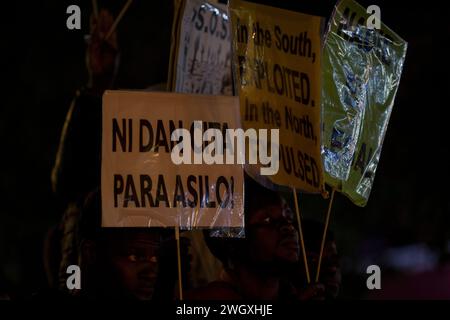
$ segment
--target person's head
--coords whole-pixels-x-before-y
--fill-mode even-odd
[[[79,259],[82,270],[82,284],[88,295],[115,298],[148,299],[152,298],[157,275],[158,259],[158,252],[162,241],[160,232],[154,229],[134,228],[101,228],[101,209],[99,192],[93,192],[87,198],[82,208],[78,230]]]
[[[335,299],[339,292],[341,284],[341,272],[339,258],[334,235],[332,231],[328,230],[323,251],[319,279],[319,283],[323,284],[325,288],[324,294],[326,299]],[[320,249],[324,228],[324,224],[313,220],[304,220],[302,223],[302,227],[307,255],[310,274],[311,274],[313,280],[315,277],[320,253]],[[303,263],[301,263],[301,270],[298,276],[297,283],[305,284],[305,280],[306,278]]]
[[[297,262],[299,256],[299,251],[298,234],[293,224],[294,218],[294,214],[284,199],[277,193],[262,186],[250,178],[247,178],[245,192],[245,211],[246,233],[248,237],[248,246],[250,257],[257,263],[264,262],[269,263],[278,262],[285,263]]]
[[[211,251],[224,265],[225,269],[232,269],[238,265],[245,265],[256,271],[275,273],[279,274],[286,264],[294,263],[298,260],[299,254],[299,249],[297,232],[292,223],[293,217],[293,213],[279,194],[260,185],[251,178],[246,175],[245,184],[245,239],[221,238],[212,238],[208,236],[208,232],[205,233],[207,244]]]

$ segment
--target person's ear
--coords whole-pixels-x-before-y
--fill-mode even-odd
[[[80,244],[80,248],[81,258],[84,263],[84,264],[91,265],[95,263],[97,259],[96,245],[94,241],[90,240],[82,240]]]

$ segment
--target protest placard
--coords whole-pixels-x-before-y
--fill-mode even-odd
[[[171,93],[108,91],[103,95],[102,160],[102,227],[133,227],[178,226],[182,228],[207,227],[243,227],[243,164],[217,164],[213,161],[218,157],[217,147],[222,144],[213,139],[228,129],[240,128],[238,99],[234,97],[189,95]],[[193,161],[180,163],[189,156]],[[210,132],[217,134],[212,139]]]
[[[364,8],[352,0],[343,0],[338,3],[330,20],[324,45],[323,60],[323,86],[322,99],[323,121],[323,158],[326,183],[347,196],[357,205],[365,206],[369,197],[394,101],[400,80],[407,47],[407,43],[382,22],[380,30],[365,25],[369,15]]]
[[[171,49],[171,64],[169,74],[169,89],[176,92],[218,95],[233,95],[233,90],[231,60],[231,26],[229,17],[225,6],[220,4],[202,0],[185,0],[176,2],[176,6]]]
[[[323,192],[324,186],[322,164],[320,153],[321,137],[321,112],[320,108],[321,88],[321,36],[322,18],[290,11],[242,1],[231,1],[230,6],[230,13],[232,20],[236,85],[240,99],[243,128],[275,128],[280,130],[280,140],[279,149],[271,152],[279,152],[280,162],[280,169],[276,175],[262,177],[257,174],[258,165],[246,166],[246,171],[263,184],[275,186],[286,186],[307,192],[316,193]]]

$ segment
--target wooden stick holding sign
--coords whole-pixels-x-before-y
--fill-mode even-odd
[[[305,268],[306,273],[307,283],[310,284],[310,278],[309,269],[307,261],[306,249],[305,247],[302,229],[301,223],[301,219],[299,209],[297,197],[297,193],[296,192],[295,187],[292,188],[293,191],[295,206],[298,224],[299,233],[303,257]]]
[[[177,252],[178,268],[178,272],[179,292],[179,296],[181,302],[183,299],[182,279],[181,259],[180,237],[179,232],[179,225],[175,226],[175,235],[177,246]]]
[[[326,235],[328,230],[329,223],[331,211],[332,206],[335,192],[335,191],[334,187],[332,190],[331,197],[328,208],[325,224],[322,239],[318,262],[316,275],[315,282],[318,282],[319,280],[320,271],[323,253],[325,243],[326,239]]]
[[[132,0],[128,0],[127,2],[122,9],[111,27],[106,36],[105,39],[106,40],[109,38],[116,28],[120,21],[131,4]]]

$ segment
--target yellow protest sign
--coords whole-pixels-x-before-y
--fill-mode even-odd
[[[240,99],[242,123],[245,129],[254,128],[279,129],[279,150],[271,150],[279,153],[280,165],[277,174],[263,177],[257,174],[259,165],[246,166],[247,172],[263,184],[292,187],[306,192],[319,193],[324,190],[322,163],[320,154],[321,136],[320,83],[321,57],[321,36],[322,18],[242,1],[230,1],[230,13],[232,21],[235,76]]]

